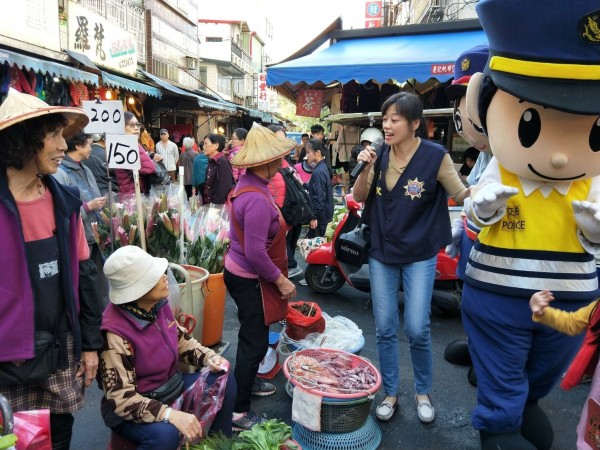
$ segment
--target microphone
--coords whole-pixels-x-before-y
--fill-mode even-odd
[[[365,161],[360,161],[353,170],[350,175],[351,178],[357,178],[367,164],[367,162]],[[381,148],[384,142],[384,140],[382,137],[378,137],[374,139],[374,140],[370,145],[371,148],[376,152]]]

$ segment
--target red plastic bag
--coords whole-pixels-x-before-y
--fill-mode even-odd
[[[288,304],[288,313],[286,319],[286,333],[288,337],[294,340],[298,340],[303,339],[308,333],[322,333],[325,329],[325,322],[320,308],[318,304],[314,302],[308,302],[301,301],[297,302],[292,302]],[[294,305],[299,306],[304,304],[309,305],[309,310],[311,315],[306,315],[294,308]],[[315,312],[313,317],[311,309]]]
[[[224,370],[223,375],[219,376],[213,384],[207,387],[206,380],[211,371],[207,368],[203,368],[195,382],[187,388],[181,396],[170,405],[173,409],[182,411],[188,413],[194,414],[200,423],[202,430],[202,437],[206,437],[216,415],[221,408],[224,399],[229,370],[227,366],[227,370]]]
[[[18,438],[16,445],[16,450],[52,450],[50,427],[50,412],[47,408],[42,410],[37,410],[17,412],[13,413],[14,423],[14,433]]]

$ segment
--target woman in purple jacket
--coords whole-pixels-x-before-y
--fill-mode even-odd
[[[102,322],[104,345],[101,355],[101,378],[105,395],[100,406],[104,421],[114,432],[137,444],[139,449],[173,450],[178,449],[182,438],[192,442],[207,434],[194,414],[170,408],[174,401],[199,378],[199,372],[181,374],[178,365],[180,361],[199,367],[206,366],[211,371],[206,380],[206,389],[213,391],[215,383],[226,383],[223,395],[209,401],[221,404],[209,430],[230,436],[235,387],[233,376],[222,372],[228,370],[228,362],[212,350],[199,344],[175,319],[168,302],[169,288],[167,274],[168,263],[167,259],[152,257],[137,246],[124,246],[115,251],[105,262],[104,272],[110,283],[110,304],[104,312]]]
[[[296,294],[295,285],[287,278],[287,257],[284,221],[271,195],[268,185],[281,166],[282,160],[295,146],[295,141],[278,137],[267,128],[256,125],[248,133],[244,147],[231,161],[234,166],[247,168],[246,173],[241,177],[233,194],[230,215],[230,247],[225,261],[224,280],[229,293],[237,305],[240,324],[235,370],[235,375],[238,386],[233,423],[234,430],[248,429],[263,420],[251,409],[250,395],[265,396],[275,394],[275,386],[256,377],[260,363],[268,351],[269,324],[285,319],[287,311],[287,301]]]
[[[65,140],[81,130],[89,121],[82,109],[48,105],[34,96],[10,92],[0,107],[0,232],[0,293],[0,343],[0,394],[6,397],[14,411],[50,409],[52,449],[69,449],[74,421],[73,413],[83,407],[85,386],[89,386],[95,377],[98,364],[97,350],[102,346],[100,331],[100,312],[95,283],[96,266],[89,258],[89,252],[80,215],[81,203],[77,189],[62,185],[51,176],[57,171],[67,148]]]

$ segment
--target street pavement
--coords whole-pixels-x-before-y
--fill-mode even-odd
[[[401,332],[400,340],[401,390],[398,408],[393,418],[387,423],[377,422],[382,432],[381,450],[473,450],[479,448],[479,436],[470,423],[470,412],[476,401],[476,390],[467,381],[468,368],[455,366],[444,360],[443,356],[446,345],[456,339],[465,339],[460,317],[447,316],[433,309],[431,324],[434,359],[434,382],[432,401],[436,410],[436,419],[433,424],[423,425],[418,421],[414,399],[413,379],[407,340]],[[366,306],[367,294],[355,290],[346,285],[333,295],[314,294],[308,287],[298,285],[298,300],[316,301],[325,312],[331,316],[342,315],[354,321],[362,330],[366,341],[360,355],[369,359],[377,366],[378,361],[374,333],[374,322],[371,309]],[[540,404],[549,416],[554,426],[555,436],[553,450],[574,450],[576,439],[576,425],[589,388],[589,383],[566,392],[557,387]],[[101,392],[94,383],[88,391],[85,407],[76,416],[72,448],[77,450],[106,449],[110,433],[103,423],[99,411]],[[253,407],[258,413],[270,418],[280,418],[290,425],[292,400],[285,391],[285,378],[281,370],[272,381],[279,390],[272,396],[253,399]],[[227,297],[223,339],[231,344],[225,355],[233,364],[235,357],[238,325],[235,306],[231,299]],[[373,417],[375,408],[383,394],[378,394],[373,403],[371,413]],[[401,311],[403,307],[401,297],[398,305]],[[278,327],[272,327],[272,331],[278,331]]]

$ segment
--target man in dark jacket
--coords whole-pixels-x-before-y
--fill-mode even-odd
[[[309,194],[314,215],[310,223],[310,229],[307,235],[308,238],[325,235],[327,224],[332,220],[334,207],[333,202],[333,190],[330,172],[325,161],[325,152],[322,141],[316,139],[312,139],[307,142],[306,147],[307,162],[315,164],[309,184]]]
[[[109,189],[109,181],[112,181],[112,192],[118,193],[119,188],[114,171],[114,169],[109,169],[107,165],[107,156],[106,145],[103,134],[92,134],[92,138],[93,142],[91,148],[91,153],[88,159],[83,160],[83,164],[90,169],[95,179],[101,195],[105,195]]]

